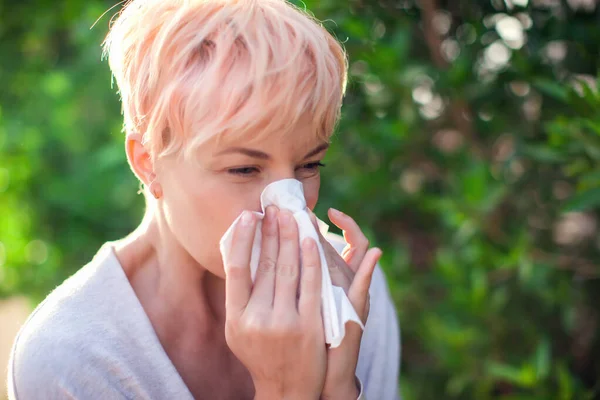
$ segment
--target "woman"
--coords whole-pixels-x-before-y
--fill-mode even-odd
[[[297,225],[288,211],[268,207],[263,223],[261,257],[254,285],[249,278],[250,249],[258,221],[251,211],[260,211],[260,193],[271,182],[291,178],[302,182],[307,205],[312,210],[317,202],[320,180],[319,169],[338,118],[346,79],[345,53],[335,39],[313,19],[282,0],[134,0],[128,3],[112,25],[104,46],[122,98],[126,135],[126,156],[134,173],[146,187],[147,211],[143,222],[128,238],[105,244],[93,260],[58,288],[34,311],[15,341],[9,372],[9,397],[16,399],[119,399],[320,399],[396,399],[399,345],[395,315],[381,270],[375,267],[381,251],[368,248],[368,241],[351,217],[330,209],[329,219],[344,231],[347,246],[338,238],[323,239],[333,283],[344,287],[356,311],[366,324],[364,333],[357,324],[348,324],[345,338],[338,348],[325,347],[320,310],[320,265],[315,243],[309,239],[299,244]],[[219,239],[241,213],[228,255],[219,253]]]

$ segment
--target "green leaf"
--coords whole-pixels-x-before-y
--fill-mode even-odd
[[[589,104],[594,106],[597,105],[598,101],[598,95],[586,80],[582,79],[577,80],[583,92],[583,93],[582,97],[586,99]]]
[[[541,92],[557,100],[564,102],[568,102],[568,89],[564,86],[554,81],[549,80],[540,78],[533,81],[533,86]]]
[[[562,212],[567,212],[586,211],[600,206],[600,186],[583,192],[575,195],[562,207]]]
[[[580,183],[588,185],[600,186],[600,169],[596,169],[596,170],[591,171],[584,174],[579,177],[579,179]]]
[[[522,387],[530,387],[534,385],[535,381],[535,375],[530,366],[526,365],[521,368],[517,368],[506,364],[498,363],[490,363],[488,366],[488,373],[493,377],[501,379]]]
[[[559,393],[558,398],[562,400],[568,400],[573,398],[574,394],[574,386],[573,379],[568,370],[566,366],[561,362],[557,367],[558,381],[559,389]]]
[[[600,136],[600,122],[590,119],[582,119],[581,123],[595,134]]]
[[[496,378],[500,378],[516,383],[519,381],[519,375],[520,373],[519,369],[505,364],[493,363],[488,366],[488,373],[492,376]]]
[[[548,375],[550,371],[551,348],[548,340],[545,337],[539,344],[535,354],[535,365],[537,374],[537,378],[540,380],[545,379]]]
[[[520,145],[520,152],[524,155],[536,161],[551,163],[560,163],[565,161],[565,155],[559,151],[555,149],[546,146],[538,145]]]

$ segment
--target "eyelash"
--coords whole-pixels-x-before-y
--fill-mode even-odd
[[[239,168],[229,169],[228,173],[235,175],[244,176],[249,176],[258,172],[259,172],[258,168],[254,167],[243,167]],[[320,162],[313,162],[311,163],[304,164],[301,168],[312,170],[317,170],[321,167],[325,167],[326,165]]]

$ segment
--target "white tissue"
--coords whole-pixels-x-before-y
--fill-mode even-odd
[[[310,237],[315,240],[320,254],[322,278],[321,309],[326,343],[334,348],[340,345],[345,335],[345,322],[352,321],[358,324],[365,329],[360,319],[342,288],[332,284],[323,248],[319,240],[317,232],[309,217],[305,200],[302,183],[294,179],[284,179],[270,184],[264,189],[261,195],[261,201],[262,213],[255,212],[259,220],[252,249],[251,262],[250,266],[252,279],[254,281],[260,256],[261,242],[262,237],[261,232],[262,219],[267,206],[274,205],[279,208],[291,211],[298,225],[300,244],[305,237]],[[220,248],[222,255],[226,255],[231,246],[232,236],[233,231],[240,218],[239,216],[226,232],[220,242]],[[319,221],[320,231],[326,231],[328,227],[324,222]]]

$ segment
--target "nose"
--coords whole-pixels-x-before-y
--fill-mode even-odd
[[[256,206],[259,211],[261,208],[260,201],[260,197],[266,187],[272,183],[282,180],[287,179],[297,179],[295,169],[292,167],[282,167],[278,169],[273,169],[269,176],[265,179],[260,187],[260,191],[258,195]]]
[[[244,209],[262,213],[261,196],[265,188],[272,183],[278,181],[286,179],[297,179],[294,167],[284,166],[279,166],[281,167],[269,169],[267,174],[260,180],[260,184],[253,185],[251,189],[245,194]]]
[[[268,185],[274,182],[285,179],[296,179],[296,172],[294,168],[286,166],[277,169],[273,169],[272,173],[268,177],[265,182],[263,189]]]

